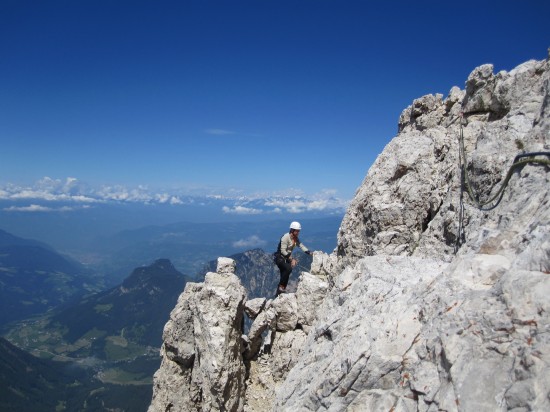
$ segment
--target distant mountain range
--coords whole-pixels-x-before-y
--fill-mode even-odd
[[[34,240],[30,239],[26,239],[19,237],[0,229],[0,247],[13,246],[34,246],[41,247],[45,249],[53,250],[51,247],[44,243]]]
[[[182,221],[188,215],[177,208],[166,205],[148,206],[111,204],[107,206],[96,205],[87,209],[58,213],[7,212],[8,208],[2,209],[0,200],[0,227],[20,236],[41,239],[56,247],[56,251],[65,257],[70,256],[98,276],[92,283],[97,283],[100,279],[105,282],[103,288],[119,284],[134,268],[145,265],[159,258],[168,258],[180,272],[192,278],[200,278],[200,272],[205,263],[220,256],[228,256],[256,248],[261,248],[268,251],[275,250],[280,236],[286,231],[291,220],[299,220],[303,227],[303,240],[310,249],[331,252],[336,246],[336,236],[343,214],[318,216],[314,213],[267,217],[260,215],[217,214],[216,220],[205,212],[212,211],[209,207],[196,205],[204,214],[193,215],[193,219],[204,218],[204,222]],[[34,242],[43,247],[54,249],[39,242]],[[154,225],[144,223],[152,221],[159,222]]]
[[[61,255],[44,243],[20,238],[0,230],[0,305],[5,321],[17,321],[5,336],[28,354],[3,339],[0,343],[0,382],[2,386],[0,410],[95,410],[146,411],[152,392],[152,376],[159,366],[159,348],[162,342],[162,330],[186,283],[190,279],[177,270],[169,259],[157,259],[151,264],[137,267],[118,285],[103,291],[92,293],[99,285],[94,277],[81,265]],[[105,248],[117,244],[130,250],[137,249],[156,256],[166,247],[196,260],[189,266],[195,268],[195,280],[200,282],[207,271],[215,271],[218,256],[230,256],[237,261],[237,274],[248,291],[249,297],[273,297],[279,280],[279,272],[272,259],[272,253],[256,248],[241,253],[231,254],[218,252],[245,248],[249,245],[260,244],[274,249],[281,230],[281,222],[265,222],[261,225],[246,224],[208,225],[183,224],[144,228],[137,231],[122,232],[105,243]],[[323,223],[315,229],[309,225],[308,247],[327,242]],[[301,270],[309,270],[312,258],[298,251],[300,266],[293,271],[291,288]],[[156,243],[163,246],[152,250],[147,247]],[[211,253],[216,258],[205,264]]]
[[[240,196],[236,197],[218,196],[187,196],[179,198],[183,203],[172,204],[168,202],[160,203],[155,200],[166,199],[146,196],[140,199],[129,199],[136,191],[126,191],[125,195],[105,198],[94,198],[90,192],[86,194],[63,190],[56,193],[47,193],[45,188],[34,190],[27,188],[20,188],[25,196],[19,196],[19,190],[13,187],[0,187],[0,228],[26,238],[40,239],[66,254],[89,252],[95,247],[97,239],[109,237],[119,232],[153,225],[158,226],[169,225],[175,222],[210,223],[220,224],[242,222],[258,223],[270,220],[277,220],[288,223],[292,220],[300,221],[337,218],[339,224],[344,214],[347,202],[325,193],[315,197],[291,196],[273,196],[250,198]],[[173,260],[175,256],[161,255]]]
[[[69,369],[65,365],[55,362],[37,358],[19,349],[4,339],[0,337],[0,410],[7,411],[36,411],[55,410],[61,406],[74,410],[83,403],[79,387],[85,382],[90,381],[91,377],[89,373],[80,368]]]
[[[240,279],[248,294],[248,299],[263,297],[270,299],[275,297],[275,293],[280,280],[280,272],[273,260],[273,255],[260,249],[255,249],[229,256],[236,262],[236,268],[235,273]],[[298,262],[291,275],[288,288],[291,292],[295,287],[301,271],[310,271],[312,258],[298,250],[294,255]],[[218,260],[213,260],[204,266],[204,273],[209,272],[215,272]]]
[[[105,291],[88,296],[70,306],[49,313],[33,320],[24,322],[9,332],[10,340],[40,356],[59,358],[83,358],[92,356],[104,361],[122,361],[144,355],[148,355],[152,352],[156,355],[162,341],[162,331],[170,313],[183,289],[187,279],[175,269],[168,259],[160,259],[148,266],[136,268],[122,284]]]
[[[122,274],[128,273],[134,267],[161,257],[168,257],[178,270],[192,278],[201,279],[204,264],[221,256],[230,256],[249,250],[258,248],[274,252],[281,236],[288,228],[290,221],[284,220],[271,220],[267,221],[256,221],[213,223],[200,223],[182,222],[158,226],[147,226],[139,229],[122,231],[112,236],[101,238],[97,244],[97,253],[103,257],[103,263],[98,266],[102,272],[109,273],[112,280],[120,282]],[[304,243],[312,250],[332,251],[336,245],[336,235],[342,217],[334,217],[302,220]]]
[[[90,355],[109,358],[109,346],[118,345],[127,348],[129,343],[144,346],[160,347],[162,340],[162,331],[168,317],[185,285],[186,279],[184,275],[177,271],[168,259],[160,259],[148,266],[137,268],[120,285],[109,290],[92,295],[72,306],[56,313],[51,318],[51,324],[64,330],[63,339],[72,344],[86,336],[95,335]]]
[[[40,314],[92,292],[99,290],[99,280],[95,278],[80,264],[58,253],[50,247],[40,242],[21,238],[0,230],[0,328],[11,322],[23,319],[36,314]]]
[[[105,387],[104,392],[94,395],[100,400],[108,399],[114,410],[129,411],[145,411],[151,398],[152,388],[152,377],[160,362],[159,351],[162,340],[162,330],[187,280],[167,259],[159,259],[150,265],[137,268],[118,286],[105,291],[87,296],[71,305],[50,312],[42,316],[22,322],[10,331],[7,336],[10,340],[38,357],[59,361],[52,364],[80,365],[86,368],[90,376],[85,379],[86,387]],[[60,386],[54,390],[63,390]]]

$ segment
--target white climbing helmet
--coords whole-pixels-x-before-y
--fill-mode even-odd
[[[299,222],[298,222],[295,221],[290,224],[290,229],[297,230],[301,230],[301,226]]]

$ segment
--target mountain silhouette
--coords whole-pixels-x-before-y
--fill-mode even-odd
[[[5,338],[0,338],[0,410],[9,411],[36,411],[55,410],[58,406],[63,404],[69,410],[76,410],[77,406],[83,404],[86,393],[82,386],[90,382],[91,376],[89,372],[77,367],[72,367],[52,361],[37,358],[11,344]]]
[[[92,334],[97,335],[92,344],[93,351],[96,356],[103,358],[108,344],[106,337],[117,337],[139,345],[160,347],[162,340],[162,332],[165,322],[179,295],[183,290],[186,280],[185,276],[176,270],[168,259],[158,259],[151,265],[137,268],[120,285],[110,289],[87,297],[73,306],[60,311],[52,317],[52,324],[65,330],[64,339],[72,343],[85,336]]]
[[[94,282],[90,275],[82,265],[67,258],[58,253],[52,248],[40,242],[21,238],[0,230],[0,328],[10,322],[23,319],[36,314],[40,314],[59,306],[94,290]]]

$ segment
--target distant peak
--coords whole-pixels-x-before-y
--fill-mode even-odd
[[[170,260],[166,258],[161,258],[156,260],[149,266],[152,267],[156,267],[164,269],[171,269],[175,270],[175,268]]]
[[[129,289],[145,287],[149,285],[158,283],[159,279],[176,278],[182,278],[185,276],[176,269],[169,259],[163,258],[154,261],[151,265],[139,267],[133,270],[133,272],[123,281],[122,288]]]

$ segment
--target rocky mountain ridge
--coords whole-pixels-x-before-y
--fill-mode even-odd
[[[88,270],[78,263],[60,254],[48,245],[34,240],[23,239],[0,229],[0,328],[5,327],[11,322],[20,320],[66,304],[98,289],[99,283]]]
[[[57,407],[62,405],[74,410],[85,402],[78,387],[87,386],[83,382],[89,379],[86,372],[77,368],[70,369],[51,361],[39,359],[19,349],[0,336],[0,409],[6,411],[15,410],[36,411],[53,410]]]
[[[120,410],[143,411],[147,409],[152,393],[152,377],[160,362],[157,355],[164,323],[188,279],[177,271],[169,259],[158,259],[149,265],[136,268],[120,285],[79,299],[66,306],[18,323],[5,336],[22,350],[5,351],[0,363],[0,377],[11,385],[7,387],[3,410],[54,410],[56,404],[51,408],[40,403],[41,398],[46,402],[72,398],[66,404],[68,410]],[[49,369],[48,375],[28,372],[34,370]],[[33,360],[39,365],[33,366]],[[15,362],[19,367],[12,367]]]
[[[493,73],[492,65],[479,66],[470,74],[464,91],[453,87],[448,97],[428,95],[414,101],[399,117],[399,134],[390,142],[371,168],[346,213],[338,233],[338,246],[332,254],[315,253],[310,273],[302,272],[296,293],[284,294],[273,300],[248,300],[230,259],[220,258],[217,270],[207,274],[204,283],[188,284],[164,329],[161,368],[156,372],[151,411],[225,410],[230,411],[341,411],[390,410],[394,411],[549,410],[550,406],[550,256],[550,161],[550,60],[527,62],[508,72]],[[474,201],[488,200],[506,183],[500,205],[490,210],[480,210],[465,191],[467,181],[475,190]],[[515,168],[507,180],[508,170],[518,152],[532,161]],[[247,335],[241,333],[244,314],[255,319]]]

